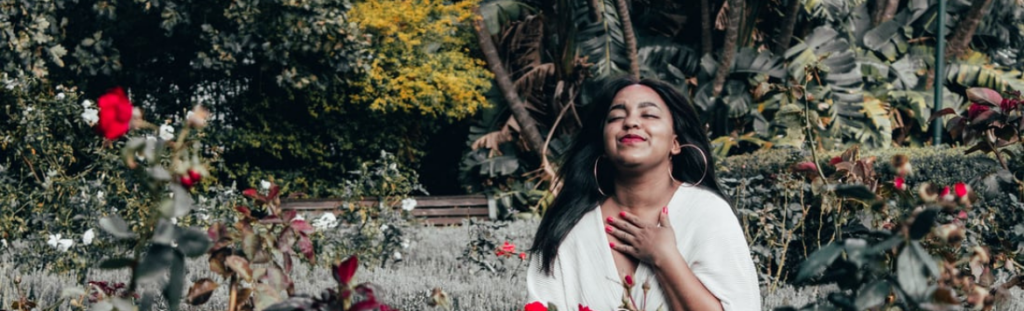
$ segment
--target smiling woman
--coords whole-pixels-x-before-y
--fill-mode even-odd
[[[557,306],[559,310],[575,310],[587,307],[596,310],[754,310],[761,309],[758,282],[751,255],[733,208],[722,191],[714,174],[714,159],[710,157],[708,140],[690,102],[667,84],[653,80],[637,81],[627,77],[610,81],[590,105],[590,111],[559,172],[563,187],[540,224],[531,251],[540,256],[532,256],[527,281],[528,301]]]

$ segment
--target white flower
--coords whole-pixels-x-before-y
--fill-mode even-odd
[[[411,211],[416,207],[417,203],[416,199],[410,198],[406,198],[401,201],[402,207],[402,209],[407,211]]]
[[[402,257],[401,253],[396,251],[394,254],[394,258],[397,260],[401,260],[402,258]]]
[[[94,103],[90,100],[87,99],[82,102],[83,109],[84,108],[91,108],[93,104]]]
[[[8,246],[7,240],[5,239],[0,239],[0,246],[1,244],[3,248],[7,248]]]
[[[85,108],[83,113],[81,115],[82,119],[89,125],[92,126],[97,123],[99,119],[98,114],[98,110],[90,108]]]
[[[388,225],[384,224],[380,227],[380,231],[385,231],[389,228]]]
[[[174,128],[167,124],[164,124],[160,126],[159,131],[159,137],[164,140],[167,141],[174,139]]]
[[[83,244],[87,245],[91,245],[92,242],[95,237],[95,234],[93,229],[89,229],[83,234],[82,239]]]
[[[338,223],[337,219],[333,213],[324,213],[322,216],[313,221],[312,225],[318,230],[323,231],[332,228],[337,227]]]
[[[98,191],[96,197],[97,199],[101,200],[103,199],[105,195],[103,191]]]
[[[61,100],[65,99],[66,96],[65,93],[61,92],[57,94],[56,97],[57,100]]]
[[[408,248],[409,246],[409,242],[406,240],[401,243],[402,248]]]
[[[177,223],[177,218],[175,217],[173,217],[169,220],[171,220],[171,223],[176,225]]]
[[[261,188],[261,189],[265,190],[269,190],[271,186],[271,183],[265,180],[261,180],[260,184]]]
[[[50,234],[47,244],[61,252],[65,252],[73,245],[73,241],[70,239],[61,239],[61,234]]]

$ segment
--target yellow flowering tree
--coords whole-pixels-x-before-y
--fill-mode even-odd
[[[471,56],[469,46],[474,42],[470,24],[477,1],[466,1],[454,3],[438,0],[380,0],[361,2],[355,5],[349,13],[351,20],[359,25],[360,29],[370,36],[372,47],[372,58],[368,71],[361,80],[355,82],[357,92],[350,98],[356,103],[369,104],[371,109],[388,112],[395,111],[416,112],[433,117],[460,119],[474,114],[478,109],[489,106],[484,94],[490,88],[492,76],[483,60]]]

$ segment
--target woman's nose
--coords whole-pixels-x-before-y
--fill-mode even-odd
[[[623,124],[623,128],[626,129],[635,128],[639,127],[640,119],[638,115],[636,114],[630,114],[625,117]]]

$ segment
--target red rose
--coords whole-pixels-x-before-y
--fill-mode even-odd
[[[503,245],[501,249],[503,251],[507,253],[514,253],[515,251],[515,245],[510,243],[507,240]]]
[[[133,107],[131,103],[121,87],[117,87],[110,90],[98,99],[99,117],[96,127],[96,131],[107,139],[114,140],[124,135],[129,130]]]
[[[520,252],[519,257],[521,260],[525,260],[527,258],[527,254],[524,252],[525,253],[521,253]]]
[[[547,307],[539,301],[535,301],[535,302],[530,303],[525,306],[524,311],[547,311]]]
[[[593,310],[586,306],[581,305],[583,304],[578,304],[578,311],[593,311]]]
[[[500,256],[498,257],[505,255],[505,252],[503,250],[499,249],[498,248],[495,252],[496,256]]]
[[[905,181],[903,177],[896,177],[894,181],[895,188],[899,189],[900,190],[906,190],[906,186]]]
[[[968,119],[973,120],[982,113],[991,109],[992,108],[988,106],[983,104],[973,103],[968,109]]]
[[[957,197],[963,197],[967,195],[969,191],[969,190],[968,186],[964,183],[963,182],[959,182],[954,185],[955,192]]]

